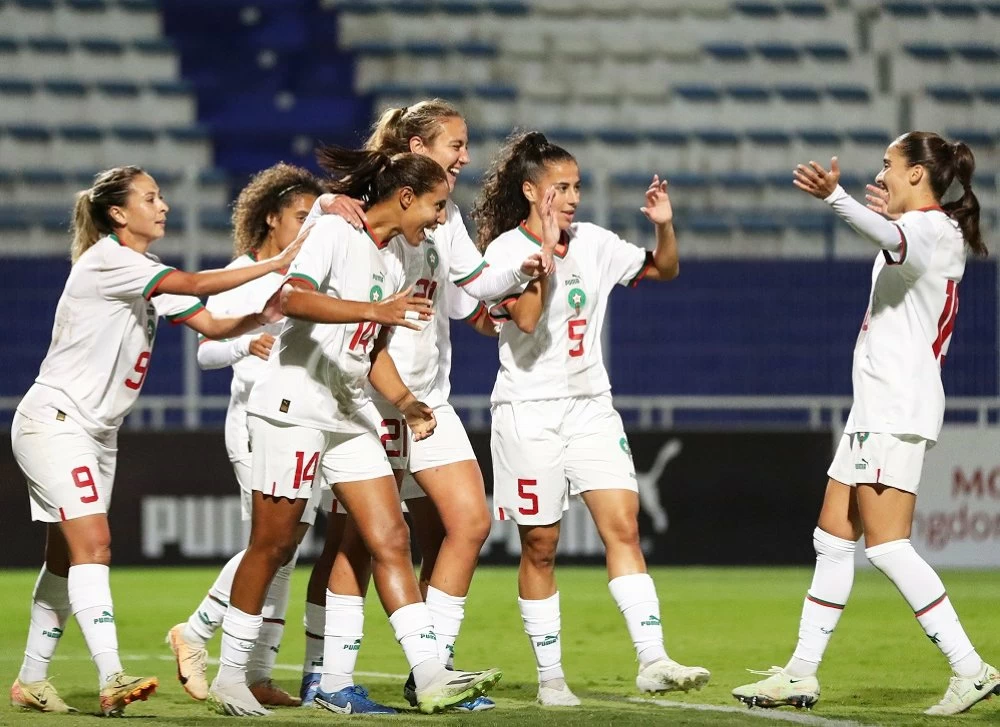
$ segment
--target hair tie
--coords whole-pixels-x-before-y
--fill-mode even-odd
[[[400,118],[401,118],[407,114],[408,110],[408,106],[404,106],[400,108]]]

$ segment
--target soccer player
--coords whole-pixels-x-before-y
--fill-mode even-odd
[[[561,664],[560,609],[554,569],[561,519],[570,495],[582,495],[606,547],[609,589],[624,617],[640,662],[636,685],[644,693],[699,688],[710,679],[707,669],[678,665],[665,652],[657,594],[640,549],[637,519],[639,500],[634,468],[620,417],[612,406],[609,380],[603,361],[601,338],[608,298],[615,285],[633,286],[641,279],[671,280],[680,272],[667,183],[654,176],[645,194],[643,212],[655,228],[656,249],[648,252],[595,225],[574,220],[580,197],[580,175],[575,157],[536,131],[512,134],[493,160],[472,214],[478,226],[478,240],[490,265],[504,266],[547,243],[555,244],[556,272],[531,282],[493,306],[490,314],[503,323],[499,333],[500,368],[491,398],[495,517],[517,522],[522,548],[519,572],[519,609],[536,658],[539,682],[538,701],[547,706],[577,706],[580,702],[567,685]]]
[[[544,268],[543,256],[535,249],[507,266],[488,266],[468,234],[457,205],[449,199],[444,223],[434,229],[417,249],[408,273],[417,295],[431,300],[436,316],[420,330],[400,329],[390,339],[389,352],[403,381],[416,397],[432,408],[437,425],[433,437],[417,441],[410,437],[401,412],[377,391],[372,396],[380,415],[381,438],[397,481],[402,484],[401,497],[406,500],[422,557],[421,587],[433,619],[439,658],[450,667],[454,665],[454,647],[464,616],[466,599],[481,548],[490,531],[490,518],[481,471],[460,418],[448,402],[451,353],[449,317],[441,302],[452,285],[476,299],[500,297],[530,280]],[[325,633],[327,644],[322,677],[325,692],[353,687],[358,648],[346,648],[361,642],[369,562],[355,530],[349,526],[345,543],[328,542],[328,547],[340,547],[326,599],[325,623],[307,624],[307,633]],[[453,189],[462,168],[469,163],[467,123],[456,108],[441,99],[429,99],[408,107],[387,109],[377,121],[365,147],[390,154],[412,152],[435,160],[446,173],[449,191]],[[495,706],[486,696],[456,707],[464,711],[481,711]],[[302,693],[307,701],[319,678],[305,672]],[[404,688],[404,697],[415,707],[416,703],[412,677]],[[316,659],[307,658],[307,669]]]
[[[387,349],[389,326],[417,327],[431,315],[429,298],[408,298],[404,289],[408,246],[417,247],[428,230],[444,222],[448,192],[447,177],[439,164],[423,156],[325,147],[318,154],[321,165],[335,177],[333,191],[367,201],[365,230],[359,232],[340,217],[328,215],[316,222],[303,249],[303,258],[292,267],[282,292],[282,310],[288,317],[263,376],[253,388],[249,402],[253,496],[251,541],[234,578],[230,605],[224,618],[220,669],[208,698],[221,713],[248,717],[267,714],[246,687],[246,662],[262,623],[261,609],[267,587],[277,569],[291,557],[295,547],[294,532],[313,487],[332,486],[339,504],[347,511],[371,557],[376,589],[415,677],[420,711],[433,712],[479,695],[499,680],[500,671],[468,672],[450,671],[439,661],[430,613],[421,598],[411,567],[408,536],[390,466],[377,432],[378,416],[365,390],[366,381],[400,410],[416,441],[430,435],[436,425],[432,409],[418,400],[402,382]],[[335,712],[393,712],[372,703],[360,688],[329,693],[319,688],[314,703]],[[396,302],[389,313],[371,304],[389,296]]]
[[[238,196],[233,211],[234,258],[228,268],[240,268],[283,251],[297,237],[315,199],[325,191],[320,181],[307,170],[281,163],[257,174]],[[217,342],[203,337],[198,348],[198,363],[204,369],[233,368],[231,397],[226,419],[225,442],[240,491],[244,519],[249,520],[251,507],[249,435],[246,408],[251,388],[262,372],[281,325],[280,321],[239,337]],[[178,678],[186,692],[199,701],[208,698],[206,643],[220,627],[228,602],[234,574],[244,554],[241,550],[223,567],[208,593],[186,622],[174,626],[166,638],[176,657]],[[300,702],[271,681],[271,673],[283,633],[291,578],[298,550],[295,556],[278,570],[263,605],[264,624],[248,665],[248,680],[251,692],[262,705],[297,706]],[[206,307],[215,314],[232,314],[260,308],[281,285],[282,276],[277,271],[209,299]],[[316,518],[316,506],[306,507],[296,536],[299,543]]]
[[[826,203],[858,233],[877,247],[869,304],[855,347],[852,373],[854,396],[852,409],[828,473],[829,479],[813,542],[817,556],[813,580],[804,600],[797,646],[788,664],[766,671],[767,679],[733,689],[733,696],[751,706],[813,706],[821,695],[816,671],[853,588],[855,544],[864,533],[867,559],[893,582],[913,611],[924,632],[948,659],[954,673],[942,700],[924,713],[936,715],[959,714],[1000,689],[1000,673],[981,659],[963,629],[938,575],[915,551],[909,540],[924,455],[941,433],[945,403],[940,371],[948,350],[958,308],[958,285],[962,278],[968,250],[983,257],[988,253],[979,231],[979,204],[971,186],[975,162],[970,148],[962,142],[950,143],[935,133],[909,132],[894,140],[885,151],[882,170],[868,189],[868,210],[839,187],[840,169],[835,157],[828,171],[815,162],[795,167],[794,185]],[[945,204],[941,200],[954,181],[962,190],[961,198]]]
[[[72,711],[47,680],[47,668],[69,616],[75,615],[99,674],[101,711],[106,715],[118,715],[132,701],[147,698],[158,687],[156,678],[127,676],[120,661],[109,578],[110,540],[108,517],[116,462],[118,429],[139,395],[147,373],[159,316],[187,325],[207,337],[233,337],[281,317],[276,297],[259,313],[221,318],[206,310],[196,296],[219,293],[288,266],[302,244],[299,239],[278,256],[237,269],[187,273],[163,264],[147,250],[164,235],[168,208],[154,179],[138,167],[125,165],[98,173],[92,187],[77,194],[73,220],[72,268],[56,310],[51,344],[34,383],[17,407],[11,430],[13,453],[27,481],[33,520],[48,523],[45,562],[34,589],[27,645],[21,670],[11,689],[12,705],[47,712]]]

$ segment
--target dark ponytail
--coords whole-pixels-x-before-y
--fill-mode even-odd
[[[909,166],[921,165],[928,171],[932,192],[939,203],[955,180],[962,186],[962,195],[957,201],[941,204],[942,208],[959,225],[966,243],[975,255],[984,257],[989,253],[980,231],[980,205],[972,189],[972,181],[975,168],[975,158],[968,145],[960,141],[949,143],[938,134],[929,132],[907,132],[896,141]]]
[[[571,161],[575,162],[575,158],[566,150],[549,142],[543,133],[536,131],[525,132],[521,131],[510,135],[495,156],[486,172],[481,190],[474,203],[470,216],[477,225],[477,245],[482,251],[501,234],[515,227],[529,216],[531,206],[521,190],[525,180],[537,183],[547,164],[556,162]]]
[[[395,191],[404,187],[410,187],[417,196],[430,192],[438,183],[447,183],[446,171],[438,163],[425,156],[409,153],[391,155],[375,150],[352,150],[333,145],[319,147],[316,157],[319,165],[335,179],[329,186],[332,192],[360,199],[369,207],[387,198]]]

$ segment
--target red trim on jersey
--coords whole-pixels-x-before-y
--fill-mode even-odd
[[[893,259],[890,252],[886,250],[882,250],[888,266],[889,265],[900,265],[905,262],[907,250],[907,241],[902,228],[896,225],[897,230],[900,236],[900,242],[899,257],[898,261]]]
[[[938,211],[947,214],[943,208],[939,205],[931,205],[926,207],[918,208],[916,211],[926,212],[931,211]]]
[[[331,514],[337,514],[338,512],[338,503],[339,501],[335,499],[334,501],[333,499],[331,510]]]
[[[502,507],[501,507],[499,508],[498,509],[498,519],[503,522],[506,518],[505,517],[504,511]]]
[[[367,221],[364,221],[364,227],[365,231],[369,236],[378,249],[384,249],[388,245],[388,241],[383,241],[379,238],[376,235],[372,229],[369,225]]]
[[[942,595],[929,604],[915,612],[914,616],[918,618],[925,614],[941,603],[947,598],[947,594],[943,593]]]
[[[484,260],[477,269],[470,273],[469,275],[454,282],[455,286],[462,287],[470,283],[480,277],[485,269],[489,267],[488,263]]]
[[[875,484],[881,484],[880,479],[881,468],[877,468],[875,482]]]
[[[653,260],[653,252],[647,250],[645,254],[645,261],[642,267],[635,277],[628,283],[628,287],[636,287],[640,281],[644,279],[651,269],[655,267]]]
[[[177,325],[189,320],[199,313],[205,310],[205,306],[199,303],[198,305],[194,306],[190,309],[182,314],[178,317],[169,319],[173,325]]]
[[[936,338],[932,345],[932,349],[935,359],[939,358],[944,345],[952,335],[958,310],[958,289],[955,281],[949,280],[947,284],[946,300],[938,322]]]
[[[821,606],[832,608],[838,610],[844,610],[845,605],[835,603],[819,599],[807,593],[806,599]]]
[[[144,291],[144,296],[148,301],[155,295],[157,290],[165,279],[178,271],[175,269],[170,269],[163,274],[159,279],[155,281],[152,287],[148,292]]]
[[[479,302],[476,309],[464,319],[470,323],[475,324],[481,319],[484,314],[488,317],[488,312],[486,306],[481,302]]]
[[[64,509],[60,507],[59,510],[60,517],[62,521],[66,521],[67,519],[64,512]]]
[[[560,239],[555,248],[554,254],[561,259],[566,257],[570,240],[568,233],[562,230],[560,234]],[[542,239],[529,230],[526,225],[526,221],[522,221],[518,228],[523,234],[540,247],[542,246]]]

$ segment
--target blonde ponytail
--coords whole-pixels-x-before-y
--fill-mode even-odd
[[[116,229],[109,215],[110,208],[114,206],[125,207],[133,179],[147,173],[138,166],[123,166],[109,169],[98,173],[95,177],[93,187],[77,193],[71,226],[72,241],[71,246],[71,259],[74,264],[91,247],[104,236],[111,234]]]

